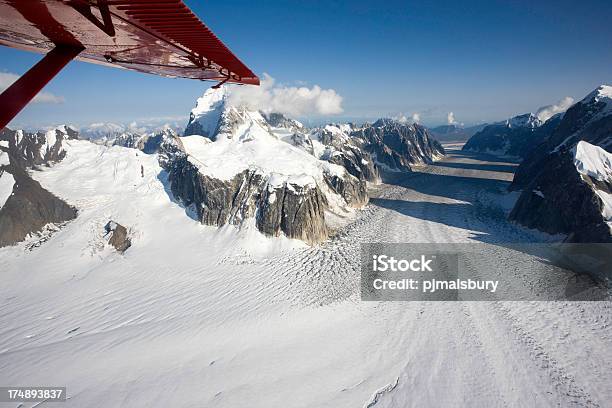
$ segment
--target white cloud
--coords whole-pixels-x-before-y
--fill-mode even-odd
[[[408,118],[405,114],[401,113],[391,118],[403,124],[416,123],[420,122],[420,114],[416,112],[412,114],[410,118]]]
[[[343,98],[332,89],[322,89],[316,84],[312,88],[302,87],[291,87],[276,85],[274,79],[265,73],[259,86],[229,86],[229,96],[231,104],[240,105],[245,105],[254,110],[260,110],[266,112],[276,112],[286,114],[290,116],[302,116],[311,114],[326,115],[338,114],[343,112],[342,103]]]
[[[456,125],[457,123],[455,119],[454,114],[453,112],[449,112],[447,116],[447,119],[448,125]]]
[[[408,123],[409,121],[407,117],[403,114],[401,113],[391,118],[393,119],[400,123]]]
[[[572,97],[566,96],[556,103],[556,104],[544,106],[538,109],[536,116],[543,122],[544,122],[556,114],[565,111],[573,104],[574,100]]]
[[[57,104],[62,103],[65,101],[64,97],[60,96],[47,92],[39,92],[32,101],[34,103],[48,103]],[[0,92],[2,92],[15,82],[19,77],[19,76],[13,73],[4,72],[0,72]]]

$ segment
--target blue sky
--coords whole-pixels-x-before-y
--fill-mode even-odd
[[[579,99],[602,83],[612,83],[612,2],[608,1],[427,1],[415,2],[315,1],[258,1],[184,0],[202,20],[257,74],[269,73],[279,84],[315,86],[334,90],[343,97],[343,114],[311,120],[364,120],[382,116],[419,113],[424,124],[433,125],[445,123],[448,112],[453,112],[456,120],[467,124],[504,119],[510,115],[531,111],[569,96]],[[124,122],[149,118],[186,116],[208,84],[192,80],[170,79],[78,62],[72,62],[44,91],[63,98],[64,103],[38,103],[29,105],[12,124],[33,126],[67,122],[81,125],[101,121]],[[0,47],[0,72],[22,74],[39,59],[40,55]]]

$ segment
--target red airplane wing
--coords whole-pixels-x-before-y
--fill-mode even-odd
[[[181,0],[0,0],[0,44],[25,50],[46,53],[59,45],[83,47],[77,59],[85,61],[166,76],[259,85],[258,77],[236,57],[191,11]]]

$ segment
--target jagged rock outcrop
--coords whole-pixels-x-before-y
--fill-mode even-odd
[[[170,139],[174,139],[178,137],[177,133],[171,128],[168,128],[145,134],[125,132],[110,141],[107,145],[124,147],[137,149],[147,154],[151,154],[158,153],[163,143]]]
[[[105,236],[107,239],[109,244],[115,248],[119,253],[124,253],[131,245],[131,241],[128,235],[128,231],[126,227],[111,220],[104,226],[105,232]]]
[[[436,159],[445,155],[444,149],[440,143],[431,136],[426,128],[418,124],[411,124],[403,123],[390,119],[380,119],[373,124],[351,132],[352,136],[361,139],[363,148],[370,153],[378,164],[391,171],[411,171],[412,166],[422,164],[432,163]]]
[[[69,127],[63,126],[44,133],[29,133],[19,130],[15,131],[5,128],[0,133],[0,149],[4,158],[0,164],[0,182],[4,183],[9,177],[13,182],[12,189],[0,209],[0,246],[12,245],[26,238],[29,234],[40,231],[46,225],[50,223],[60,223],[73,219],[77,216],[77,210],[45,189],[36,181],[32,179],[28,173],[29,169],[35,169],[40,166],[48,166],[63,159],[66,153],[63,147],[63,142],[77,137],[77,133]]]
[[[0,140],[4,140],[8,142],[8,154],[13,165],[23,169],[43,165],[47,166],[62,159],[65,155],[65,151],[62,145],[64,141],[77,138],[79,134],[75,130],[68,126],[62,126],[45,132],[29,133],[22,130],[12,130],[6,127],[0,131]]]
[[[321,159],[344,167],[348,173],[361,180],[372,182],[378,182],[380,179],[379,171],[371,154],[363,148],[363,141],[350,135],[354,129],[351,124],[346,124],[342,125],[328,125],[319,129],[315,129],[308,135],[310,144],[313,147],[313,140],[317,141],[323,145],[324,149],[313,149],[314,154]]]
[[[138,133],[125,132],[107,142],[113,146],[118,146],[130,148],[138,148],[140,140],[144,137],[143,135]]]
[[[464,151],[473,151],[523,159],[529,155],[540,144],[549,138],[552,133],[559,125],[563,117],[562,113],[558,114],[543,122],[535,115],[531,113],[515,117],[503,123],[498,123],[489,125],[471,137],[463,147]]]
[[[524,225],[551,233],[559,233],[568,234],[568,241],[577,242],[612,242],[610,235],[610,224],[612,220],[611,196],[612,174],[611,156],[612,140],[612,87],[602,86],[566,111],[560,123],[549,138],[539,145],[537,149],[520,164],[510,189],[523,191],[510,215],[511,219]]]
[[[273,112],[271,113],[263,113],[262,115],[266,120],[269,125],[273,127],[284,128],[289,129],[294,131],[299,130],[304,128],[304,125],[300,122],[296,120],[289,118],[282,114]]]
[[[282,231],[287,237],[300,239],[309,243],[319,242],[327,238],[328,232],[325,221],[325,212],[328,208],[327,200],[313,179],[305,183],[301,181],[296,183],[288,179],[279,184],[269,179],[267,184],[261,195],[261,199],[258,206],[259,210],[256,219],[258,228],[267,235],[279,235]]]
[[[187,207],[191,208],[199,221],[208,225],[221,226],[227,224],[239,225],[245,220],[256,216],[256,226],[263,233],[272,236],[284,235],[311,243],[319,242],[327,238],[328,232],[325,223],[324,211],[328,208],[326,198],[313,180],[309,183],[287,180],[279,181],[277,175],[266,176],[253,169],[244,170],[229,180],[222,180],[202,174],[196,166],[190,162],[187,155],[183,155],[170,162],[167,167],[172,193]]]

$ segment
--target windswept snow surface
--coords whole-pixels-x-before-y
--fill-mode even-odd
[[[537,287],[537,277],[528,273],[542,262],[533,256],[503,248],[497,242],[531,242],[540,236],[510,223],[480,205],[483,196],[503,198],[514,166],[451,149],[448,159],[424,168],[393,185],[377,185],[374,200],[342,234],[320,246],[312,247],[284,239],[268,239],[249,229],[206,227],[185,216],[184,209],[167,198],[167,187],[155,158],[123,147],[107,148],[80,141],[68,141],[68,155],[61,163],[33,174],[41,184],[80,209],[79,216],[37,249],[25,250],[26,244],[0,249],[0,385],[67,385],[68,401],[62,407],[387,407],[608,406],[612,398],[612,317],[609,302],[361,302],[359,298],[359,242],[448,242],[481,242],[493,262],[505,264],[507,272]],[[132,247],[122,256],[103,244],[103,226],[111,219],[126,226],[132,235]]]

